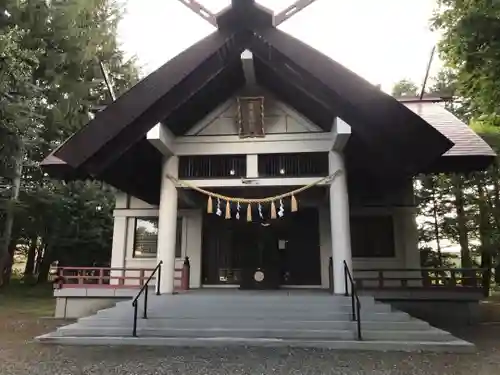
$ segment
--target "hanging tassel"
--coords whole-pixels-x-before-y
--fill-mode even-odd
[[[240,211],[241,207],[240,202],[237,202],[237,206],[236,219],[239,220],[240,218]]]
[[[251,222],[252,220],[252,210],[250,202],[247,207],[247,222]]]
[[[291,197],[291,212],[297,212],[298,210],[298,204],[296,199],[293,194]]]
[[[213,206],[212,197],[210,196],[208,197],[207,208],[207,213],[209,214],[213,213]]]
[[[264,218],[262,210],[262,206],[260,202],[258,205],[258,212],[261,219],[263,220]]]
[[[270,215],[271,219],[276,219],[277,217],[276,207],[274,201],[272,201],[271,204],[271,213]]]
[[[226,206],[225,219],[230,219],[231,217],[231,208],[230,203],[228,200],[226,203]]]

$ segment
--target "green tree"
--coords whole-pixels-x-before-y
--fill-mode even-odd
[[[40,51],[25,49],[22,45],[22,41],[27,32],[16,25],[3,27],[0,36],[0,169],[0,274],[1,277],[5,266],[9,261],[12,247],[11,242],[11,237],[14,220],[15,208],[19,194],[22,163],[24,156],[25,141],[36,136],[37,121],[35,92],[36,88],[31,82],[31,74],[38,64],[37,55]],[[4,18],[8,15],[4,13]]]
[[[439,44],[441,58],[449,68],[453,69],[456,74],[458,94],[468,102],[470,111],[477,116],[488,114],[500,114],[500,64],[500,41],[498,37],[500,33],[500,3],[496,1],[484,0],[473,0],[469,1],[457,0],[438,0],[438,9],[433,20],[433,27],[442,32],[443,37]]]
[[[29,127],[37,133],[19,138],[23,140],[22,175],[17,214],[10,241],[11,250],[20,241],[31,244],[29,257],[31,263],[27,269],[35,273],[41,264],[40,281],[46,279],[47,264],[56,260],[74,258],[76,263],[82,263],[81,257],[93,259],[96,253],[108,254],[111,243],[109,235],[95,235],[94,228],[104,225],[103,232],[109,232],[112,224],[110,210],[98,211],[107,214],[109,220],[103,220],[101,214],[88,214],[88,210],[78,205],[80,195],[84,195],[92,203],[99,202],[99,207],[113,206],[113,197],[109,189],[93,184],[81,186],[81,182],[62,184],[47,177],[37,165],[52,150],[89,121],[89,114],[93,107],[109,103],[110,98],[98,64],[101,60],[109,71],[115,91],[119,94],[138,81],[138,72],[133,59],[126,62],[118,46],[116,33],[122,10],[113,0],[29,0],[22,2],[11,0],[0,0],[0,8],[8,11],[1,21],[0,30],[22,30],[15,41],[19,51],[26,51],[32,54],[36,63],[28,66],[25,73],[26,83],[36,87],[33,92],[34,113],[27,117],[31,122]],[[10,86],[20,85],[23,81],[16,78]],[[14,170],[1,159],[3,169]],[[19,129],[19,123],[15,120],[13,129]],[[0,150],[0,154],[5,156],[10,153]],[[14,144],[10,141],[6,142],[10,148]],[[81,207],[69,211],[67,207]],[[12,111],[14,107],[8,103],[8,108]],[[11,69],[17,69],[15,63]]]
[[[418,88],[416,84],[410,80],[406,79],[402,79],[394,85],[392,91],[392,95],[395,97],[402,97],[407,96],[414,97],[418,95]]]

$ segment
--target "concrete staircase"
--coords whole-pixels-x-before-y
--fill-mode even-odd
[[[204,291],[175,295],[149,296],[148,319],[138,319],[138,337],[132,337],[133,311],[130,301],[118,302],[115,307],[102,310],[95,315],[79,319],[76,323],[62,327],[56,331],[36,338],[43,343],[81,345],[216,346],[234,345],[316,347],[336,349],[375,350],[469,352],[474,351],[474,346],[405,313],[392,310],[389,305],[376,302],[372,296],[361,296],[363,341],[357,341],[356,322],[351,321],[351,301],[349,297],[332,296],[323,292],[299,291],[254,292],[234,291]],[[142,317],[141,305],[138,317]]]

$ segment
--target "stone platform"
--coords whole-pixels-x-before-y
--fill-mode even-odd
[[[100,310],[97,314],[79,319],[76,323],[62,327],[56,331],[36,338],[42,343],[77,345],[212,346],[228,346],[232,345],[263,346],[315,347],[336,349],[367,350],[470,352],[475,350],[474,346],[403,312],[392,309],[390,305],[377,302],[370,296],[361,296],[363,341],[357,341],[356,322],[351,321],[351,297],[333,296],[323,291],[295,290],[261,291],[217,290],[199,290],[175,295],[149,296],[148,319],[138,318],[138,337],[132,337],[133,309],[130,301],[119,302],[114,307]],[[139,317],[142,317],[142,303],[140,303]]]

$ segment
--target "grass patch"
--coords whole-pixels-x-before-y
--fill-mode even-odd
[[[0,317],[31,317],[35,318],[53,316],[55,307],[55,299],[53,295],[52,285],[50,283],[43,285],[29,285],[23,284],[16,280],[9,285],[0,289]]]

